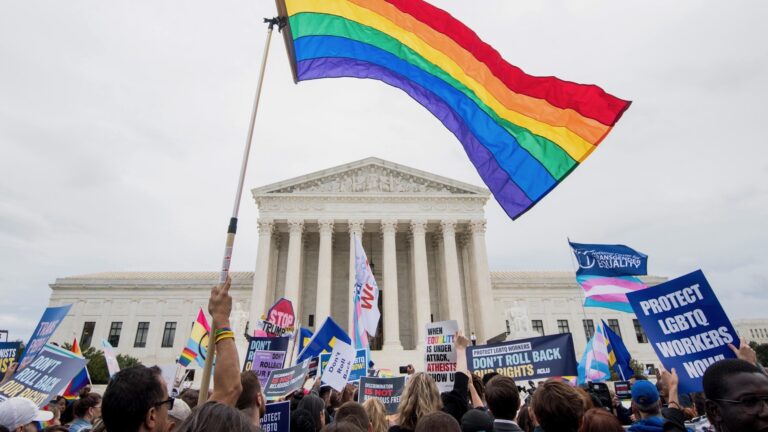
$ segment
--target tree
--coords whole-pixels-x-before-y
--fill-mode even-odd
[[[136,358],[129,355],[120,354],[116,357],[121,370],[127,368],[135,366],[142,365],[142,363]]]
[[[639,362],[634,359],[630,359],[630,366],[636,375],[645,375],[645,370],[643,365]],[[614,368],[611,368],[611,381],[621,381],[620,376],[615,372]],[[631,377],[627,377],[626,376],[627,380]]]
[[[86,361],[88,371],[92,384],[107,384],[109,380],[109,374],[103,351],[90,347],[81,352]],[[121,369],[141,364],[137,358],[127,355],[122,354],[117,356],[118,363]],[[64,349],[71,350],[72,345],[65,342],[62,346]]]
[[[768,365],[768,344],[758,344],[754,341],[749,343],[750,347],[756,352],[757,356],[758,363],[762,365]]]

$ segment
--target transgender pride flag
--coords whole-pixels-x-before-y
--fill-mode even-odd
[[[586,346],[583,356],[577,368],[578,374],[577,384],[582,385],[589,381],[596,382],[603,382],[609,380],[611,376],[609,362],[609,357],[606,338],[603,332],[602,326],[598,324],[597,330]]]
[[[355,235],[355,276],[353,322],[353,332],[352,337],[355,349],[369,349],[368,335],[375,336],[381,314],[378,307],[379,290],[372,272],[360,238]]]
[[[578,283],[583,289],[586,297],[584,307],[600,307],[630,313],[634,313],[626,297],[626,293],[632,292],[648,288],[641,280],[633,276],[610,277],[590,275],[580,275],[576,277]]]

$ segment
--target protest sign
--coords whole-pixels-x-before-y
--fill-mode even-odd
[[[290,432],[290,402],[284,401],[285,402],[270,403],[265,406],[265,412],[260,421],[260,425],[263,432]]]
[[[355,360],[355,350],[351,345],[341,341],[336,341],[327,364],[322,370],[321,375],[322,383],[326,384],[338,391],[341,392],[349,381],[352,364]]]
[[[702,392],[702,377],[707,367],[718,360],[736,357],[727,344],[739,344],[738,336],[702,272],[699,270],[692,273],[647,289],[626,294],[628,299],[640,323],[660,360],[667,370],[675,368],[680,380],[678,389],[682,393]]]
[[[317,376],[318,374],[318,370],[323,370],[319,368],[319,365],[320,361],[319,357],[313,357],[309,359],[308,376],[313,378]]]
[[[0,387],[0,401],[14,397],[23,397],[31,400],[39,407],[46,405],[51,398],[63,391],[75,375],[81,371],[86,365],[86,360],[71,352],[52,345],[46,344],[27,366],[18,370],[14,377]]]
[[[444,392],[452,390],[455,377],[456,361],[456,354],[454,348],[454,335],[458,330],[458,323],[454,320],[426,324],[426,331],[425,358],[425,371],[434,379],[440,392]]]
[[[349,382],[358,381],[361,377],[366,376],[368,369],[368,358],[366,349],[358,349],[356,352],[349,378]],[[330,353],[325,353],[320,355],[320,371],[324,370],[331,355]]]
[[[522,339],[479,346],[468,346],[467,351],[467,362],[469,370],[482,376],[487,373],[494,372],[513,378],[519,381],[561,376],[572,376],[577,374],[577,364],[571,332],[553,335]]]
[[[287,336],[292,337],[294,331],[295,317],[294,309],[290,300],[281,297],[268,311],[266,315],[262,320],[260,324],[264,336],[273,337]],[[263,336],[258,333],[257,336]]]
[[[367,399],[378,399],[384,404],[389,414],[394,414],[399,406],[401,397],[405,386],[406,377],[402,376],[398,377],[387,378],[371,377],[363,377],[360,379],[359,400],[362,405]]]
[[[257,375],[262,386],[266,384],[267,379],[272,371],[280,369],[284,367],[289,340],[289,337],[270,338],[252,338],[248,349],[250,353],[250,346],[256,346],[253,355],[251,368]]]
[[[50,338],[69,311],[72,305],[71,304],[58,307],[50,307],[45,310],[27,345],[17,370],[20,370],[26,367],[34,360],[37,355],[41,353]]]
[[[624,245],[583,244],[568,242],[571,246],[579,266],[576,275],[595,275],[611,277],[639,275],[643,275],[647,274],[647,264],[648,256]]]
[[[293,392],[301,388],[304,382],[305,377],[308,371],[309,361],[307,360],[292,367],[278,370],[272,371],[264,388],[264,395],[267,400],[272,400],[280,398]]]
[[[20,350],[21,342],[0,342],[0,379],[5,374],[8,368],[12,363],[16,361],[20,354]]]

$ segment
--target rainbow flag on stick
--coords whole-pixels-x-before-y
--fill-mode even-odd
[[[190,364],[192,360],[196,360],[199,367],[204,367],[206,348],[210,331],[210,327],[201,307],[196,320],[193,324],[191,333],[187,343],[178,360],[179,365],[186,367]]]
[[[66,399],[71,400],[77,399],[79,390],[91,384],[91,380],[86,366],[73,378],[62,394]],[[77,340],[75,337],[72,344],[71,352],[82,358],[83,356]]]
[[[506,62],[495,49],[481,40],[473,31],[446,12],[420,0],[276,0],[280,16],[288,16],[288,27],[283,30],[295,81],[344,77],[379,80],[405,92],[432,113],[459,139],[472,163],[501,206],[515,220],[543,198],[595,150],[631,103],[606,93],[598,86],[578,84],[553,77],[535,77]]]

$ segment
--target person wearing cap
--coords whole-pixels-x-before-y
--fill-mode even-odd
[[[632,387],[631,392],[633,408],[639,413],[640,419],[630,426],[629,431],[634,432],[663,432],[664,420],[661,414],[661,407],[660,396],[656,386],[649,381],[637,381]]]
[[[37,406],[30,400],[22,397],[12,397],[0,403],[0,425],[4,426],[11,432],[24,432],[26,426],[30,425],[37,430],[33,422],[43,422],[51,420],[53,416],[52,412],[39,410]]]
[[[168,412],[169,422],[168,431],[175,431],[177,426],[181,424],[192,412],[190,408],[184,400],[180,399],[175,399],[173,408]]]

